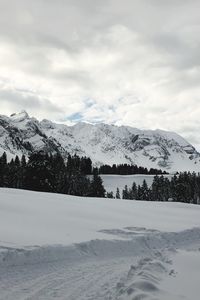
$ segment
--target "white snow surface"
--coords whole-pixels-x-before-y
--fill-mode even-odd
[[[64,195],[0,188],[0,236],[3,243],[13,244],[19,247],[36,245],[40,246],[57,244],[68,245],[75,243],[83,242],[95,239],[109,239],[109,235],[98,232],[101,230],[117,228],[121,229],[132,226],[141,227],[163,231],[179,231],[200,226],[200,206],[196,206],[177,203],[169,203],[134,201],[111,199],[88,198]]]
[[[39,299],[46,300],[56,299],[77,300],[104,300],[173,299],[180,299],[197,300],[200,292],[198,280],[200,273],[200,206],[180,203],[132,201],[109,199],[88,198],[1,188],[0,193],[0,299],[5,300]]]

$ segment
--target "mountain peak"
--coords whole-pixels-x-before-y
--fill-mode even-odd
[[[14,114],[9,118],[4,116],[0,116],[0,155],[6,150],[9,157],[13,158],[16,154],[20,156],[24,153],[27,157],[34,151],[43,150],[51,153],[60,152],[65,159],[69,154],[90,157],[96,167],[102,164],[134,164],[149,168],[157,168],[168,171],[200,171],[200,155],[193,146],[176,133],[160,130],[143,130],[127,126],[117,126],[100,123],[95,125],[81,122],[73,126],[69,126],[62,124],[57,124],[47,120],[40,122],[33,118],[29,118],[27,111],[21,111],[20,113]]]
[[[17,122],[21,122],[25,120],[30,118],[28,114],[25,110],[20,111],[22,112],[12,114],[10,117],[12,121]]]

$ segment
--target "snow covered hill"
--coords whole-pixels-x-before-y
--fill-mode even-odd
[[[149,168],[159,168],[169,171],[183,171],[187,170],[194,171],[200,171],[200,155],[193,146],[176,133],[159,130],[141,130],[126,126],[117,127],[119,126],[100,124],[93,125],[85,123],[78,123],[73,126],[68,126],[60,124],[56,124],[48,120],[44,120],[40,122],[34,118],[30,118],[25,111],[18,114],[14,114],[9,117],[0,115],[0,154],[5,150],[9,158],[23,153],[28,156],[32,151],[43,149],[52,152],[59,152],[66,158],[68,153],[83,156],[87,156],[91,158],[95,165],[121,163],[135,164]]]
[[[0,193],[0,300],[38,299],[49,300],[55,299],[80,300],[128,300],[147,299],[178,300],[182,299],[191,300],[198,299],[200,291],[199,281],[200,267],[200,206],[181,203],[130,201],[105,199],[85,198],[63,195],[33,192],[1,188]]]
[[[200,206],[174,203],[168,203],[137,201],[128,201],[115,199],[78,197],[74,196],[48,193],[33,192],[13,189],[0,188],[0,244],[12,247],[56,245],[56,244],[69,245],[73,243],[84,242],[95,239],[110,239],[110,235],[101,231],[116,228],[122,229],[133,226],[164,231],[179,231],[193,228],[200,225]],[[113,230],[114,236],[117,234]]]

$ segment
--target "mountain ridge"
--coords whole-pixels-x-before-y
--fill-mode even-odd
[[[27,156],[34,151],[43,150],[53,153],[58,151],[65,159],[69,154],[76,154],[80,156],[89,156],[96,166],[103,164],[120,164],[122,163],[135,164],[149,168],[157,168],[169,171],[200,171],[200,155],[194,147],[178,134],[171,132],[158,129],[154,130],[143,130],[124,125],[120,126],[104,124],[105,123],[92,124],[81,122],[72,126],[68,126],[63,124],[58,124],[46,119],[39,121],[35,117],[30,117],[26,111],[22,111],[21,113],[13,114],[9,117],[0,114],[0,154],[6,152],[9,159],[17,155],[21,156],[23,153]]]

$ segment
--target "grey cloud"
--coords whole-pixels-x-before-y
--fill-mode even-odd
[[[37,116],[48,118],[48,115],[58,120],[77,113],[81,114],[86,121],[102,120],[109,123],[127,124],[147,128],[153,128],[157,127],[177,131],[196,143],[196,136],[200,137],[198,130],[198,119],[200,95],[199,85],[200,79],[200,57],[199,53],[200,39],[200,2],[196,0],[104,0],[100,1],[94,0],[34,0],[0,0],[0,77],[9,78],[9,86],[6,90],[0,87],[0,100],[2,110],[13,112],[17,110],[26,109]]]
[[[55,105],[50,102],[49,100],[41,98],[37,95],[29,91],[21,89],[16,90],[8,89],[1,89],[0,92],[0,99],[1,107],[4,106],[8,106],[12,107],[13,111],[19,111],[22,109],[33,112],[37,112],[38,113],[45,110],[45,114],[46,116],[51,115],[51,116],[56,115],[60,115],[63,113],[61,109]]]

